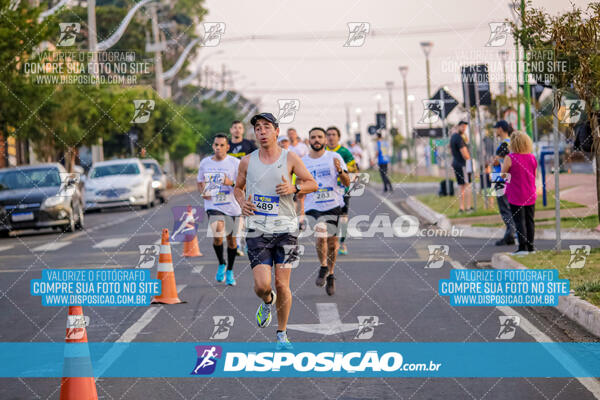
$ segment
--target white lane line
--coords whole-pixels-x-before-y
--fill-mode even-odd
[[[199,274],[203,271],[204,265],[199,265],[201,266],[196,266],[192,269],[191,273],[198,274]]]
[[[382,202],[399,216],[407,215],[405,213],[396,206],[388,199],[375,192],[373,189],[367,188],[370,192]]]
[[[516,316],[520,318],[520,322],[519,327],[533,338],[540,343],[551,343],[554,341],[542,331],[541,331],[516,310],[508,306],[497,306],[496,309],[506,316]],[[555,348],[549,349],[545,349],[566,369],[573,373],[583,369],[575,359],[569,354],[559,348]],[[579,382],[593,394],[596,399],[600,399],[600,383],[596,378],[582,377],[575,377]],[[451,261],[452,265],[458,269],[466,269],[463,265],[456,261]]]
[[[114,248],[119,246],[130,239],[126,237],[124,238],[120,237],[122,238],[113,238],[105,239],[97,243],[92,247],[94,248]]]
[[[164,306],[152,306],[146,310],[143,315],[124,332],[115,342],[126,342],[124,343],[132,342],[143,329],[148,326]],[[97,370],[98,376],[101,376],[120,356],[125,350],[125,346],[113,346],[102,358],[98,363]],[[182,285],[177,285],[177,292],[179,293],[188,285],[184,284]]]
[[[520,319],[520,327],[535,340],[540,343],[549,343],[553,342],[551,338],[537,328],[523,316],[511,307],[505,306],[494,307],[503,314],[509,316],[518,316]],[[569,371],[574,366],[578,367],[576,370],[582,369],[576,361],[568,354],[558,349],[546,350]],[[584,377],[575,377],[579,382],[594,395],[595,399],[600,399],[600,382],[594,378]],[[386,199],[381,198],[378,194],[369,189],[374,195],[378,197],[399,216],[404,215],[395,205],[390,206],[386,203]],[[466,269],[460,262],[446,258],[455,269]]]
[[[61,242],[56,242],[46,243],[36,247],[31,250],[31,251],[36,252],[44,252],[55,251],[60,249],[72,243],[71,241],[59,241]]]
[[[15,246],[13,245],[3,245],[5,246],[0,246],[0,252],[8,250],[13,248]]]

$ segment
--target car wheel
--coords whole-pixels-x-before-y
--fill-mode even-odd
[[[10,231],[8,230],[0,230],[0,238],[8,238],[9,236]]]
[[[77,214],[78,216],[76,224],[76,228],[79,230],[83,230],[84,228],[84,217],[83,206],[80,205],[78,208],[78,212]]]

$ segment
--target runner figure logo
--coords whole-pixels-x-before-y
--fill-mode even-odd
[[[500,325],[499,332],[496,339],[503,340],[509,340],[513,338],[515,334],[516,330],[520,323],[520,316],[499,316]]]
[[[135,109],[133,119],[129,122],[139,124],[148,122],[152,111],[154,110],[155,104],[155,100],[142,99],[137,100],[133,100]]]
[[[222,355],[222,350],[221,346],[211,346],[201,345],[195,347],[198,355],[197,363],[194,369],[191,373],[191,375],[207,375],[211,374],[215,371],[217,363],[217,359],[220,359]]]
[[[279,114],[277,118],[278,123],[285,124],[293,122],[295,117],[296,112],[299,110],[300,101],[297,99],[278,99],[279,109]]]
[[[586,102],[583,100],[578,99],[576,100],[564,100],[565,113],[561,121],[566,124],[573,124],[578,123],[580,119],[585,108]]]
[[[440,118],[442,113],[441,109],[442,107],[442,100],[423,100],[423,114],[421,118],[418,122],[420,124],[428,124],[437,122]]]
[[[79,340],[83,338],[85,333],[85,329],[89,324],[90,319],[89,316],[77,315],[68,315],[66,329],[67,327],[65,339],[72,340]]]
[[[359,326],[356,334],[354,338],[355,339],[363,340],[372,338],[374,333],[374,327],[375,327],[383,324],[379,322],[378,316],[357,316],[359,322]]]
[[[136,268],[141,268],[146,269],[153,268],[158,258],[159,251],[160,249],[160,245],[138,245],[139,249],[140,255]]]
[[[225,32],[225,26],[226,26],[224,22],[207,22],[203,24],[204,32],[204,36],[202,41],[202,45],[206,47],[215,47],[219,45],[222,36]]]
[[[442,267],[444,263],[446,257],[449,253],[449,245],[428,245],[429,255],[427,263],[425,268],[433,269],[437,269]]]
[[[60,34],[59,38],[57,42],[57,46],[62,47],[66,47],[75,45],[76,36],[80,31],[80,23],[74,23],[68,22],[70,23],[59,23]]]
[[[214,328],[212,333],[209,339],[222,340],[227,338],[229,334],[230,330],[233,326],[234,320],[234,316],[213,316]]]
[[[196,235],[197,229],[202,216],[202,208],[198,206],[174,206],[172,210],[174,217],[174,226],[172,232],[173,232],[170,239],[173,242],[187,242],[193,240]]]
[[[591,251],[591,245],[571,245],[569,246],[571,254],[569,262],[567,265],[567,268],[583,268],[586,262],[587,257],[588,257]]]
[[[349,173],[351,183],[348,191],[346,196],[353,197],[358,197],[363,195],[366,187],[370,179],[370,175],[367,173]]]
[[[304,245],[283,245],[285,255],[282,268],[295,268],[299,265],[300,257],[304,255],[305,248]]]
[[[367,36],[370,31],[370,23],[366,22],[349,22],[348,24],[349,34],[347,39],[343,46],[344,47],[358,47],[362,46],[365,42]]]
[[[507,22],[489,22],[490,32],[490,36],[485,46],[488,47],[497,47],[504,46],[510,34],[510,24]]]
[[[494,197],[501,197],[505,195],[506,183],[509,183],[511,178],[511,173],[506,173],[504,178],[502,178],[500,173],[492,173],[490,178],[492,185],[489,191],[489,196]]]

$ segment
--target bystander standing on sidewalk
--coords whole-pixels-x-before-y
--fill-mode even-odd
[[[510,153],[504,159],[501,170],[502,176],[505,180],[510,173],[510,180],[506,185],[506,196],[511,209],[513,219],[518,237],[518,248],[514,255],[525,255],[535,252],[534,243],[535,226],[534,222],[535,204],[537,196],[535,180],[537,165],[537,161],[533,154],[533,143],[527,134],[516,131],[511,135],[509,147]]]
[[[459,193],[460,205],[459,212],[461,213],[471,209],[471,198],[467,189],[469,186],[466,180],[466,168],[467,162],[470,158],[470,154],[465,139],[466,135],[464,134],[468,125],[466,121],[460,121],[458,125],[458,130],[451,137],[449,143],[453,159],[452,164],[457,184],[460,189]]]
[[[377,156],[379,169],[382,180],[384,187],[383,192],[389,191],[393,192],[393,187],[389,179],[388,174],[388,166],[390,158],[389,144],[382,137],[381,133],[377,133]]]
[[[503,193],[506,183],[499,175],[502,169],[502,164],[503,160],[509,153],[509,148],[510,140],[509,135],[513,130],[506,120],[500,120],[495,124],[496,134],[500,141],[495,153],[493,164],[493,170],[494,174],[493,178],[495,189],[498,194],[496,198],[500,214],[506,227],[505,233],[502,239],[498,240],[495,244],[496,246],[511,245],[515,244],[514,238],[515,232],[514,224],[511,211],[510,206],[505,193]]]

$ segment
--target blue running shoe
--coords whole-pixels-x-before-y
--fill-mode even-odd
[[[227,270],[226,273],[226,284],[231,286],[235,286],[236,285],[236,281],[233,275],[233,270]]]
[[[277,335],[276,350],[293,350],[293,347],[288,338],[287,335],[286,331],[282,331],[284,332],[277,332]]]
[[[225,280],[225,275],[226,265],[224,264],[220,264],[218,267],[216,275],[216,281],[220,283],[224,282]]]

